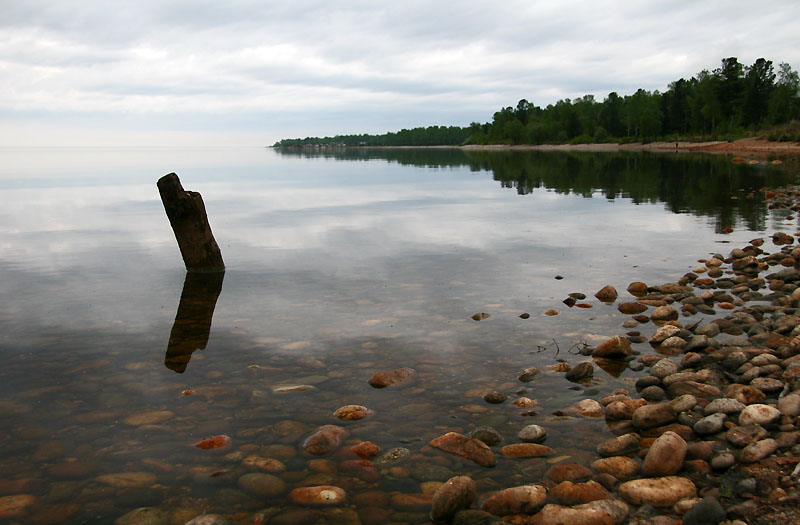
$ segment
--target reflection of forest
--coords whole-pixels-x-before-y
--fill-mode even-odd
[[[741,223],[749,230],[764,230],[767,210],[760,188],[781,186],[794,182],[795,177],[784,170],[766,166],[753,166],[731,163],[730,158],[723,156],[636,152],[602,152],[492,151],[450,149],[413,149],[331,148],[318,150],[304,149],[276,149],[281,155],[330,158],[340,160],[384,160],[405,165],[432,167],[450,167],[467,166],[473,171],[490,171],[503,187],[514,188],[521,194],[527,194],[537,188],[545,188],[560,193],[581,195],[589,198],[598,194],[607,198],[626,197],[638,204],[663,202],[670,211],[714,218],[718,232]]]

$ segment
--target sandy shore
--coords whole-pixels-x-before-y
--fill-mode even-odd
[[[519,145],[515,146],[501,145],[471,145],[461,147],[468,150],[527,150],[560,151],[657,151],[699,152],[736,155],[751,158],[770,158],[790,156],[800,156],[800,143],[784,142],[773,142],[760,139],[742,139],[730,142],[725,141],[703,142],[662,142],[617,144],[613,143],[595,144],[559,145]]]

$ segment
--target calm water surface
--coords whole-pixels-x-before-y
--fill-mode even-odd
[[[52,149],[0,149],[0,294],[0,474],[0,497],[23,494],[36,498],[21,522],[110,522],[137,507],[159,507],[180,523],[206,510],[244,519],[263,508],[299,513],[286,494],[296,486],[330,484],[347,489],[351,502],[337,515],[325,510],[307,520],[349,519],[370,506],[381,506],[386,521],[423,522],[427,513],[384,502],[391,495],[420,493],[456,474],[472,474],[482,491],[540,480],[548,460],[499,459],[493,470],[422,447],[448,430],[466,433],[479,425],[492,425],[511,444],[524,424],[544,425],[558,460],[588,462],[598,441],[612,434],[603,421],[552,416],[552,412],[587,397],[596,398],[633,383],[637,374],[625,369],[617,378],[599,369],[590,383],[577,385],[546,369],[558,361],[582,362],[578,348],[623,333],[624,316],[591,296],[607,283],[622,291],[634,279],[654,284],[675,281],[708,254],[729,250],[778,229],[793,232],[796,225],[767,210],[758,189],[795,182],[789,171],[775,167],[733,165],[729,158],[642,154],[489,153],[448,150],[343,151],[314,154],[253,149]],[[228,270],[219,280],[187,281],[178,248],[158,197],[155,180],[172,170],[178,173],[186,189],[201,192]],[[343,467],[341,452],[314,463],[298,443],[324,424],[339,424],[349,429],[348,445],[369,439],[383,450],[406,447],[412,455],[372,473]],[[272,473],[286,484],[280,495],[263,496],[238,482],[245,473],[264,471],[241,461],[250,454],[281,460],[286,470]],[[375,371],[414,367],[417,379],[408,386],[375,390],[366,383]],[[535,416],[509,403],[489,406],[481,397],[489,389],[536,400]],[[365,405],[376,413],[361,421],[338,422],[331,413],[345,404]],[[219,452],[190,446],[202,438],[220,434],[231,436],[233,445]],[[567,308],[561,301],[571,292],[584,292],[592,309]],[[531,383],[518,382],[519,371],[534,365],[544,372]],[[281,393],[281,386],[308,385],[303,390]],[[492,316],[477,323],[469,317],[480,311]]]

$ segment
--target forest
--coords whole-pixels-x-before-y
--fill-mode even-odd
[[[780,63],[776,71],[771,60],[759,58],[750,66],[744,65],[735,57],[722,58],[720,67],[711,71],[704,69],[688,80],[684,78],[671,82],[664,92],[639,89],[634,93],[622,96],[613,91],[600,103],[593,94],[573,99],[564,99],[543,108],[523,98],[514,106],[505,107],[494,113],[491,121],[485,123],[473,122],[468,127],[450,126],[434,126],[405,129],[380,135],[338,135],[333,137],[280,140],[273,147],[336,146],[413,146],[491,144],[566,144],[614,142],[647,142],[659,140],[716,140],[736,138],[766,132],[770,140],[800,140],[796,126],[785,126],[800,118],[800,75],[787,63]]]

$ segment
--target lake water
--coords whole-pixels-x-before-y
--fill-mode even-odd
[[[428,514],[391,496],[423,493],[455,474],[473,475],[482,491],[538,481],[553,461],[590,462],[597,442],[613,434],[602,420],[552,416],[553,412],[587,397],[599,398],[636,380],[635,370],[597,371],[591,382],[575,384],[547,368],[559,361],[581,363],[580,348],[623,333],[624,316],[592,295],[608,283],[623,292],[629,282],[673,283],[711,253],[724,253],[777,230],[795,232],[785,213],[768,211],[761,189],[793,183],[796,177],[782,166],[736,165],[727,157],[656,154],[463,152],[459,150],[370,150],[280,153],[269,149],[0,149],[0,294],[0,497],[24,494],[30,504],[18,522],[110,522],[136,508],[157,506],[179,524],[205,510],[247,521],[260,509],[284,522],[356,522],[422,522]],[[227,267],[224,278],[189,280],[155,186],[157,178],[174,170],[186,189],[201,192]],[[524,425],[544,425],[556,460],[499,458],[492,470],[423,446],[448,431],[467,432],[489,424],[510,444]],[[384,451],[403,446],[411,455],[394,463],[357,466],[341,451],[314,460],[299,445],[306,436],[326,424],[339,424],[350,432],[343,446],[370,440]],[[304,485],[336,485],[348,491],[349,504],[332,510],[306,510],[290,502],[289,490]],[[247,473],[264,472],[249,455],[281,461],[271,472],[285,485],[268,497],[241,480]],[[412,383],[375,390],[366,382],[376,372],[403,367],[417,371]],[[360,421],[339,422],[331,413],[346,404],[364,405],[375,413]],[[233,443],[222,450],[203,450],[191,444],[224,433]],[[569,308],[561,302],[572,292],[583,292],[590,308]],[[510,396],[506,403],[491,406],[481,396],[494,389]],[[520,383],[518,373],[534,365],[543,371],[533,382]],[[523,409],[510,402],[523,395],[536,401]],[[491,315],[478,323],[470,317],[482,311]]]

